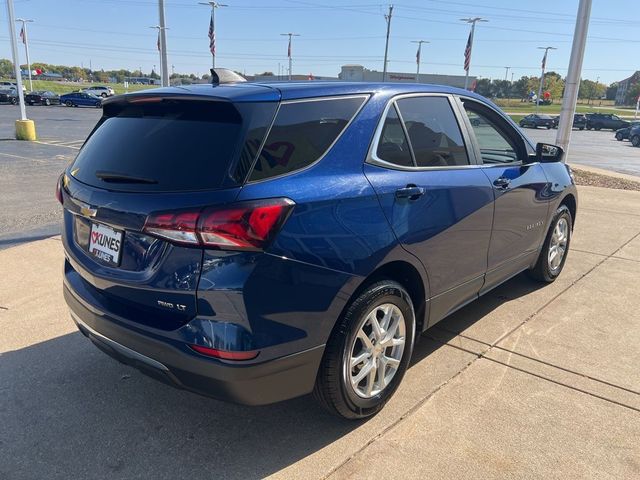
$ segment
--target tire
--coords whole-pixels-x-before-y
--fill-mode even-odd
[[[519,125],[521,128],[525,128],[526,126],[526,124],[522,122],[520,122]]]
[[[46,106],[50,106],[51,104],[50,100],[49,99],[45,99],[43,103]]]
[[[569,251],[572,232],[573,220],[570,211],[565,205],[561,205],[556,211],[554,215],[538,258],[534,267],[527,271],[529,276],[536,280],[547,283],[553,282],[561,273],[565,263]],[[560,244],[562,249],[561,257],[557,263],[557,256],[551,257],[550,252],[555,246],[558,253]],[[563,237],[557,233],[560,231],[564,232],[564,240],[559,240]],[[564,222],[565,227],[561,228]]]
[[[18,103],[17,99],[16,98],[12,98],[10,101],[11,105],[17,105]]]
[[[359,419],[371,416],[380,411],[391,397],[399,385],[405,373],[411,357],[415,335],[415,314],[410,296],[400,284],[389,280],[381,280],[366,287],[356,298],[352,300],[334,328],[325,349],[314,387],[314,396],[321,406],[331,413],[347,419]],[[394,337],[385,339],[385,343],[404,338],[402,349],[397,345],[381,346],[370,319],[372,314],[381,321],[383,340],[392,321],[397,321]],[[380,389],[379,369],[368,368],[369,373],[373,370],[373,378],[367,373],[358,381],[357,377],[370,365],[380,366],[381,358],[390,359],[385,355],[390,355],[398,365],[394,373],[389,370],[394,367],[384,364],[386,376]],[[354,354],[356,358],[365,356],[360,362],[351,366]],[[392,315],[385,323],[386,314],[381,318],[385,310]],[[357,382],[354,387],[352,379]]]
[[[101,102],[100,103],[96,103],[95,106],[95,108],[101,108],[102,105]]]
[[[73,103],[69,100],[65,101],[64,104],[68,107],[72,107],[73,105]]]
[[[598,131],[602,129],[602,125],[598,124],[596,124],[595,126],[594,124],[594,128],[597,132]]]
[[[623,141],[623,135],[620,133],[616,133],[615,136],[616,140],[621,141]]]
[[[636,135],[635,135],[631,138],[631,142],[634,147],[640,147],[640,136]]]
[[[584,127],[579,127],[579,130],[582,131],[584,130]]]
[[[548,130],[552,128],[551,125],[547,125],[547,127],[546,127]]]
[[[103,98],[106,98],[108,96],[107,93],[103,92],[100,96]]]

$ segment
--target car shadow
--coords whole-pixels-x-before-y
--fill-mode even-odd
[[[0,478],[213,478],[234,479],[261,478],[279,471],[322,449],[365,423],[341,420],[326,413],[308,396],[269,406],[249,408],[225,403],[163,385],[104,355],[79,333],[75,332],[0,355],[0,452]],[[479,320],[506,301],[536,290],[540,285],[519,276],[456,313],[438,325],[446,326],[451,336]],[[412,366],[442,347],[442,334],[438,342],[424,337],[415,347]]]

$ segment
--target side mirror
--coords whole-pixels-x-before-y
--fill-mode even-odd
[[[548,163],[561,162],[564,156],[564,152],[562,148],[558,146],[549,144],[541,143],[536,144],[536,161],[543,163]]]

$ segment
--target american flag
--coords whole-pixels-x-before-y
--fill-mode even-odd
[[[416,54],[416,63],[419,64],[420,64],[421,49],[419,44]]]
[[[465,58],[464,63],[464,69],[468,74],[469,68],[470,70],[470,65],[472,46],[472,35],[470,32],[468,39],[465,50],[464,55]]]
[[[22,27],[19,35],[21,40],[23,44],[26,44],[26,41],[24,29],[24,24]]]
[[[157,45],[157,50],[160,51],[161,49],[160,34],[160,30],[158,30]]]
[[[208,36],[210,40],[209,48],[213,56],[217,55],[216,54],[216,46],[215,35],[214,24],[213,11],[211,15],[210,22]]]
[[[547,54],[547,52],[549,51],[545,50],[545,53],[542,60],[541,68],[544,70],[546,66]]]
[[[289,37],[288,47],[288,51],[287,54],[288,58],[291,58],[292,51],[291,46],[291,34]]]

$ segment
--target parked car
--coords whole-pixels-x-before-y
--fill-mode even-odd
[[[637,126],[632,127],[629,133],[629,138],[633,146],[638,147],[640,147],[640,125],[635,125]]]
[[[530,127],[534,128],[541,127],[545,127],[548,129],[552,128],[553,120],[551,116],[542,114],[530,114],[521,119],[519,123],[520,127]]]
[[[84,92],[74,92],[66,94],[59,97],[60,102],[69,107],[86,106],[90,106],[98,108],[102,106],[102,99],[92,94]]]
[[[572,127],[583,131],[586,126],[586,118],[584,114],[574,114],[573,120]],[[552,126],[554,128],[558,128],[559,122],[559,116],[554,116]]]
[[[595,113],[587,113],[586,116],[587,120],[586,127],[589,130],[593,129],[597,130],[606,129],[610,129],[615,131],[621,128],[627,127],[630,123],[613,114]]]
[[[106,353],[172,385],[218,398],[251,405],[267,404],[311,393],[330,411],[349,419],[374,415],[395,392],[409,364],[414,344],[422,332],[454,311],[522,271],[543,282],[553,282],[562,271],[570,244],[578,194],[561,148],[531,143],[503,111],[479,95],[453,88],[428,84],[294,83],[183,86],[118,96],[105,100],[102,119],[59,180],[56,195],[63,206],[64,296],[79,330]]]
[[[9,89],[13,88],[13,89],[17,90],[17,83],[8,81],[0,81],[0,89]],[[22,88],[23,92],[27,91],[23,83]]]
[[[88,93],[104,98],[115,95],[115,92],[112,87],[108,86],[93,86],[82,89],[82,91]]]
[[[25,96],[25,103],[32,105],[38,104],[47,106],[52,105],[60,105],[60,96],[54,92],[48,91],[35,91],[31,92]]]
[[[634,122],[630,122],[629,126],[616,130],[615,137],[618,141],[621,141],[630,139],[630,132],[632,128],[638,125],[640,125],[640,121],[632,121]]]
[[[8,103],[14,105],[19,104],[19,97],[17,94],[16,89],[2,89],[0,92],[0,103]]]

